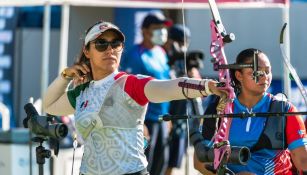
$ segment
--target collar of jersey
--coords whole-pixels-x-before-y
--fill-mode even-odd
[[[91,81],[91,85],[92,83],[94,87],[99,86],[106,83],[107,82],[111,81],[112,79],[114,82],[114,77],[119,73],[118,70],[115,70],[115,71],[106,77],[102,79],[96,81],[94,80]]]
[[[265,92],[262,98],[257,104],[252,107],[252,111],[257,111],[259,107],[260,109],[264,103],[269,99],[269,97],[268,93]],[[247,107],[243,105],[239,102],[238,98],[235,98],[234,102],[236,107],[238,107],[238,111],[244,112],[243,111],[249,112],[247,110]]]

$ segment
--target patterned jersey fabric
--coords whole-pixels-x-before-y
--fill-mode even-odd
[[[72,106],[76,109],[75,114],[76,127],[78,131],[82,136],[84,140],[84,152],[81,165],[80,172],[87,175],[117,175],[137,172],[147,167],[147,161],[143,149],[144,145],[143,140],[143,126],[148,100],[144,93],[144,85],[153,78],[130,75],[121,72],[117,72],[101,80],[97,81],[92,81],[82,85],[78,86],[74,89],[68,92],[68,97]]]

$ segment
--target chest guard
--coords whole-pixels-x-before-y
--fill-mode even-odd
[[[279,117],[273,116],[271,116],[266,118],[264,129],[260,136],[258,141],[251,149],[252,152],[262,149],[266,148],[267,149],[279,150],[286,149],[287,147],[286,137],[285,136],[286,118],[285,116]],[[278,99],[274,96],[272,99],[268,112],[286,112],[290,109],[290,105],[287,101]]]

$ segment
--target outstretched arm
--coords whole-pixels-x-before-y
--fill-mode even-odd
[[[216,86],[217,82],[213,80],[208,79],[204,79],[182,78],[176,78],[178,79],[168,80],[152,80],[147,83],[145,87],[145,94],[149,101],[152,102],[158,103],[167,101],[184,99],[188,97],[189,98],[194,98],[198,97],[207,96],[211,94],[215,94],[221,96],[225,96],[226,98],[226,92],[218,89]],[[192,85],[198,86],[198,85],[203,87],[204,89],[200,90],[187,87],[180,87],[179,84],[184,84],[188,86],[194,86]]]

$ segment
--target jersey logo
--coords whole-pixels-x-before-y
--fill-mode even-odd
[[[88,100],[84,101],[83,101],[80,106],[80,109],[83,110],[88,106]]]

